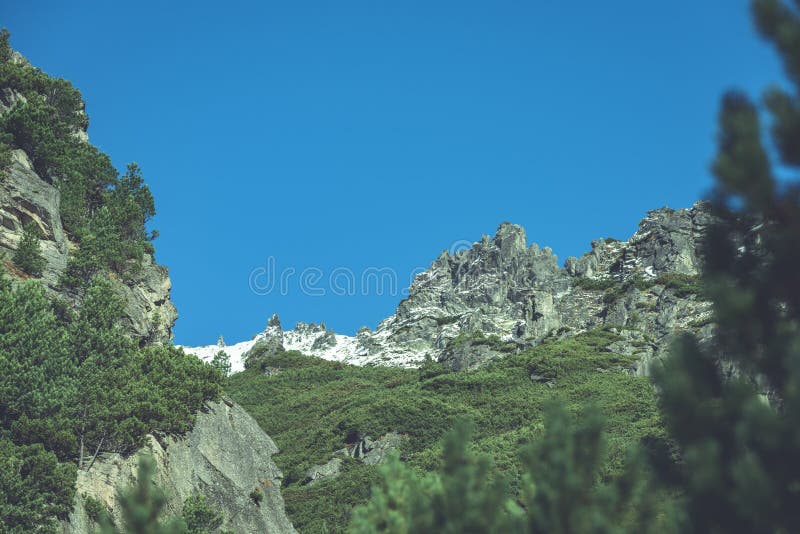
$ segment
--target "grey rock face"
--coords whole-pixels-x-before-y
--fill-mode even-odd
[[[395,432],[391,432],[377,440],[373,441],[368,437],[362,440],[361,458],[362,462],[368,465],[378,465],[383,463],[386,459],[389,452],[399,449],[402,443],[402,435]]]
[[[306,471],[307,483],[311,484],[325,478],[330,478],[338,476],[341,472],[343,461],[341,458],[333,458],[324,464],[314,466]]]
[[[269,357],[285,350],[283,344],[283,332],[278,315],[274,314],[269,320],[262,337],[254,344],[252,348],[243,355],[244,367],[247,369],[258,366],[264,363]]]
[[[0,252],[3,256],[5,270],[16,282],[30,277],[17,269],[10,260],[19,245],[25,225],[32,224],[37,227],[42,237],[40,245],[46,264],[40,280],[52,294],[76,306],[80,306],[80,296],[60,286],[59,281],[66,268],[69,252],[79,246],[68,238],[61,223],[59,191],[53,184],[37,175],[27,154],[21,150],[13,150],[13,162],[6,180],[0,181]],[[141,270],[130,283],[115,282],[115,290],[124,303],[123,324],[134,336],[139,338],[145,343],[164,342],[172,339],[172,329],[178,313],[170,299],[171,284],[166,267],[155,264],[150,256],[145,256]],[[21,95],[5,90],[0,92],[0,115],[22,99]]]
[[[367,465],[379,465],[385,462],[389,453],[400,448],[404,437],[396,432],[390,432],[375,441],[370,436],[366,436],[353,445],[344,448],[335,452],[333,457],[324,464],[314,466],[306,471],[306,483],[312,484],[322,479],[337,477],[341,472],[343,464],[343,457],[353,458]]]
[[[374,332],[363,330],[358,333],[356,352],[364,362],[392,365],[416,365],[428,355],[458,369],[469,369],[525,346],[535,345],[549,335],[571,335],[603,325],[627,326],[646,332],[652,347],[642,352],[642,362],[635,372],[647,374],[651,360],[662,353],[677,330],[699,331],[698,324],[710,315],[710,306],[695,294],[678,294],[662,275],[696,276],[700,269],[699,241],[712,219],[707,206],[698,202],[692,209],[675,210],[663,208],[649,212],[630,240],[599,239],[592,242],[592,250],[580,258],[568,258],[563,269],[550,249],[528,244],[522,227],[508,223],[501,224],[493,238],[485,236],[470,249],[451,255],[444,251],[411,285],[408,298],[399,303],[396,314],[383,321]],[[501,349],[484,341],[453,344],[455,340],[465,335],[496,336],[507,346]]]
[[[98,461],[89,472],[79,471],[78,476],[75,509],[63,526],[63,532],[73,534],[86,534],[97,528],[86,514],[84,503],[87,497],[98,499],[109,508],[116,523],[120,524],[121,518],[117,501],[118,492],[127,488],[135,482],[139,454],[152,454],[157,464],[155,482],[169,496],[165,511],[169,515],[179,515],[186,498],[198,493],[206,496],[210,506],[225,513],[223,528],[239,533],[292,533],[294,529],[286,515],[280,489],[282,474],[271,458],[278,450],[274,443],[242,408],[227,400],[214,403],[209,403],[204,411],[198,414],[194,428],[184,437],[149,437],[149,445],[135,455],[125,458],[115,454]],[[248,495],[257,487],[265,496],[259,506]]]
[[[24,226],[31,224],[39,230],[41,252],[46,261],[41,281],[48,287],[56,288],[60,275],[66,267],[69,244],[62,226],[60,216],[60,195],[55,187],[41,179],[33,170],[32,165],[26,153],[21,150],[13,150],[13,161],[10,172],[5,180],[0,181],[0,247],[6,260],[11,259],[21,240]],[[17,272],[13,264],[6,263],[8,273],[25,277],[24,273]]]
[[[362,438],[355,444],[336,452],[339,454],[357,459],[368,465],[377,465],[384,462],[389,452],[400,448],[403,439],[402,435],[396,432],[390,432],[376,440],[368,436]]]
[[[502,222],[493,238],[484,236],[469,249],[452,254],[445,251],[411,283],[408,297],[399,303],[395,314],[382,321],[374,331],[362,327],[355,336],[337,335],[322,325],[298,323],[295,330],[283,331],[275,315],[250,352],[252,356],[273,354],[284,349],[358,365],[419,366],[428,356],[457,370],[475,368],[487,362],[541,342],[545,338],[572,336],[593,328],[612,325],[642,332],[648,339],[626,340],[633,352],[641,357],[633,372],[648,375],[653,360],[663,355],[676,331],[699,332],[702,341],[712,335],[711,307],[694,288],[702,264],[700,241],[712,220],[708,206],[699,202],[691,208],[677,210],[662,208],[648,212],[635,234],[625,241],[609,238],[593,240],[590,251],[579,258],[567,258],[562,269],[551,249],[528,244],[522,227]]]

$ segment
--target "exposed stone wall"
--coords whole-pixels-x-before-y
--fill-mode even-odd
[[[284,510],[284,505],[280,490],[282,475],[271,457],[279,451],[272,440],[242,408],[227,400],[211,403],[198,415],[193,430],[183,437],[160,437],[148,436],[148,445],[138,453],[126,458],[115,454],[109,455],[96,462],[90,471],[78,471],[76,505],[68,521],[63,523],[63,533],[68,534],[87,534],[97,527],[87,515],[84,505],[87,497],[99,500],[109,509],[116,524],[121,524],[122,519],[117,500],[117,495],[135,483],[139,454],[151,454],[156,462],[155,482],[168,496],[164,514],[171,516],[181,515],[184,500],[194,494],[205,495],[209,506],[224,513],[225,518],[222,529],[240,533],[254,532],[277,534],[295,532]],[[259,487],[265,497],[258,505],[250,497],[250,492]]]

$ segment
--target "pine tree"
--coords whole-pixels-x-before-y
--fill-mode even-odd
[[[18,534],[33,532],[49,533],[62,532],[56,519],[65,517],[72,511],[74,494],[75,466],[70,464],[60,464],[54,454],[44,449],[40,444],[19,446],[4,438],[0,438],[0,532]]]
[[[40,236],[37,228],[31,222],[23,227],[23,234],[18,247],[13,257],[13,262],[21,269],[32,276],[38,277],[42,275],[43,270],[46,265],[46,261],[41,254],[40,241]]]
[[[663,409],[671,433],[678,443],[682,461],[683,512],[681,530],[688,532],[800,532],[800,297],[800,183],[797,175],[800,159],[800,1],[793,7],[779,0],[755,0],[752,5],[755,22],[761,34],[779,50],[792,90],[768,89],[763,100],[771,115],[771,140],[784,170],[779,181],[763,139],[758,107],[743,93],[731,92],[723,98],[720,119],[719,152],[713,166],[716,182],[711,201],[719,220],[708,233],[705,246],[704,283],[713,303],[719,331],[713,346],[700,346],[692,336],[683,337],[658,375]],[[766,391],[772,405],[761,394]]]
[[[224,350],[220,350],[215,354],[210,363],[212,367],[216,369],[224,376],[230,375],[231,370],[231,366],[230,357]]]
[[[210,507],[205,496],[196,494],[186,499],[183,506],[182,516],[187,528],[187,534],[204,534],[216,532],[223,523],[223,515]]]
[[[101,534],[187,534],[187,529],[185,522],[180,518],[172,518],[165,522],[160,519],[166,503],[165,494],[152,482],[155,471],[155,462],[150,456],[140,456],[136,484],[118,497],[123,519],[123,524],[121,529],[113,525],[107,515],[101,518]]]
[[[595,408],[589,407],[583,415],[579,424],[572,423],[566,410],[559,404],[553,404],[546,409],[546,435],[521,450],[524,472],[522,483],[521,502],[526,512],[524,533],[567,533],[656,532],[660,534],[670,532],[670,524],[657,518],[657,513],[667,508],[659,499],[643,468],[643,458],[639,450],[630,451],[622,474],[605,484],[596,484],[605,460],[605,443],[603,435],[603,418]]]

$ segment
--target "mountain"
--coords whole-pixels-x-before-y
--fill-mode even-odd
[[[276,350],[293,350],[322,358],[357,365],[419,366],[428,357],[445,363],[456,370],[474,368],[502,356],[541,343],[544,339],[569,337],[607,324],[623,327],[623,339],[614,349],[638,355],[634,372],[647,375],[653,358],[662,355],[675,331],[691,331],[710,336],[711,307],[702,297],[698,279],[700,264],[699,246],[705,229],[712,220],[707,205],[698,202],[692,208],[675,210],[664,207],[648,212],[635,234],[625,241],[609,238],[593,240],[590,251],[579,258],[569,257],[562,268],[550,247],[528,246],[525,230],[516,224],[502,223],[493,237],[484,236],[469,249],[452,254],[445,251],[414,279],[407,298],[400,302],[394,315],[383,320],[373,332],[364,326],[355,337],[337,334],[323,324],[299,323],[291,330],[283,330],[277,314],[270,318],[266,329],[252,339],[229,346],[184,347],[185,351],[208,361],[221,349],[231,356],[234,372],[244,369],[247,358],[257,353],[262,357]]]

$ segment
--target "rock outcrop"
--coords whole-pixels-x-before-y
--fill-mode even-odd
[[[387,459],[390,452],[401,448],[404,436],[396,432],[390,432],[378,439],[374,439],[370,436],[366,436],[360,439],[355,443],[337,451],[333,455],[326,463],[313,466],[306,471],[306,484],[312,484],[320,480],[334,478],[340,474],[344,463],[343,458],[352,458],[365,464],[373,466],[383,464]]]
[[[275,315],[266,331],[236,347],[241,360],[249,353],[267,357],[271,349],[294,350],[321,357],[355,364],[416,366],[428,356],[458,369],[473,368],[551,337],[572,335],[597,327],[611,325],[621,326],[624,340],[615,350],[640,356],[635,373],[648,374],[652,360],[662,354],[675,332],[689,330],[707,337],[710,333],[711,308],[698,291],[697,279],[702,259],[699,252],[702,235],[712,219],[707,206],[699,202],[689,209],[661,208],[648,213],[633,236],[626,241],[608,238],[593,240],[591,251],[578,258],[568,258],[562,268],[550,248],[527,243],[525,231],[519,226],[503,222],[493,237],[484,236],[469,249],[452,254],[444,252],[412,282],[408,297],[399,304],[396,313],[379,324],[375,332],[363,327],[356,336],[341,336],[321,325],[298,323],[294,330],[284,331]],[[207,347],[185,349],[206,358]]]
[[[76,306],[80,305],[80,295],[62,287],[59,281],[67,266],[68,254],[78,246],[69,237],[62,226],[60,208],[60,194],[55,185],[35,172],[28,155],[22,150],[17,149],[12,152],[12,164],[5,178],[0,181],[0,258],[3,262],[6,273],[15,281],[30,278],[10,261],[21,240],[24,226],[30,224],[35,226],[42,237],[40,245],[42,254],[46,262],[41,279],[44,286],[54,295]],[[171,283],[166,268],[155,263],[150,255],[145,254],[141,270],[128,281],[115,283],[114,288],[124,303],[123,324],[132,334],[144,343],[163,342],[172,339],[172,329],[177,316],[176,309],[170,299]],[[0,88],[0,116],[25,97],[5,88]]]
[[[279,451],[274,443],[242,408],[224,398],[221,402],[208,403],[203,411],[197,415],[195,426],[186,436],[148,436],[148,445],[138,453],[126,458],[113,454],[98,460],[90,471],[78,471],[75,508],[63,530],[65,534],[87,534],[97,527],[86,513],[85,504],[88,497],[98,500],[109,509],[116,524],[120,524],[121,518],[117,498],[118,493],[135,483],[139,454],[152,454],[157,464],[155,483],[167,494],[166,515],[180,515],[185,499],[195,494],[205,495],[209,506],[225,514],[222,529],[240,533],[292,533],[294,529],[286,515],[280,490],[282,475],[271,457]],[[257,487],[264,495],[263,501],[256,504],[249,495]]]

